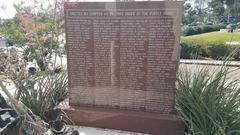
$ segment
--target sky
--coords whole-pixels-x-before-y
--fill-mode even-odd
[[[13,6],[14,2],[16,4],[22,2],[20,1],[24,1],[27,3],[25,4],[32,5],[33,5],[33,1],[35,0],[0,0],[0,18],[1,18],[5,19],[14,17],[16,12]],[[114,0],[77,0],[80,1],[116,1]],[[38,0],[36,1],[42,1],[44,4],[44,1],[45,1],[45,4],[47,0]],[[145,1],[143,0],[135,0],[138,1]],[[72,1],[77,1],[75,0],[69,0]]]
[[[5,18],[3,19],[10,18],[14,17],[14,16],[16,12],[13,6],[14,2],[16,4],[21,2],[22,1],[26,2],[27,5],[33,5],[34,1],[33,3],[34,0],[0,0],[0,18]],[[113,0],[69,0],[72,1],[115,1]],[[47,0],[36,0],[38,1],[42,1],[44,3],[48,3]],[[49,0],[52,1],[54,0]]]
[[[11,18],[15,16],[16,10],[15,10],[13,5],[16,4],[21,3],[19,2],[24,1],[27,6],[33,6],[34,4],[34,0],[0,0],[0,18],[5,18],[3,19],[10,18]],[[35,0],[40,2],[43,3],[48,4],[48,0]],[[52,1],[54,0],[49,0]]]
[[[0,0],[0,18],[10,18],[14,16],[15,14],[15,10],[13,6],[14,1],[16,3],[20,2],[20,0]],[[4,9],[6,10],[3,10]]]

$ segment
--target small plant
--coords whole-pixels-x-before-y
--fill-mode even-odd
[[[35,76],[30,79],[27,80],[23,86],[28,90],[21,91],[20,99],[27,107],[31,109],[33,113],[41,117],[43,116],[44,112],[50,109],[53,109],[60,102],[66,98],[67,94],[67,77],[65,73],[62,73],[58,74],[47,74],[40,76],[37,77]]]
[[[8,51],[0,49],[0,79],[9,80],[14,84],[16,88],[15,99],[19,100],[25,104],[28,108],[32,110],[33,113],[41,117],[42,117],[44,112],[55,107],[60,102],[66,98],[67,92],[67,77],[66,72],[63,68],[57,69],[51,69],[47,67],[45,71],[43,71],[39,68],[32,67],[31,69],[27,68],[27,60],[22,59],[22,55],[18,53],[16,49],[13,48]],[[29,71],[33,68],[36,70]]]
[[[179,112],[187,127],[186,134],[195,135],[240,135],[240,86],[239,80],[233,81],[227,78],[227,74],[230,72],[229,68],[225,66],[226,61],[221,68],[213,70],[216,72],[212,72],[209,68],[205,67],[200,68],[196,66],[197,70],[192,70],[180,71],[178,74],[178,85],[176,97],[177,101],[177,109]]]

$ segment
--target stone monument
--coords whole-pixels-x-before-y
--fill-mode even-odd
[[[180,120],[175,116],[174,105],[175,99],[174,99],[176,75],[179,59],[180,24],[182,13],[182,1],[155,1],[135,2],[132,1],[128,2],[74,2],[65,3],[65,18],[67,59],[68,63],[69,93],[68,91],[70,105],[76,110],[67,112],[77,123],[82,125],[126,130],[156,134],[163,134],[178,135],[182,133],[184,127]]]

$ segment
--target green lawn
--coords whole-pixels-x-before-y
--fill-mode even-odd
[[[240,33],[233,33],[217,32],[211,32],[209,33],[200,34],[196,35],[183,37],[181,38],[181,42],[197,44],[210,44],[223,42],[222,43],[233,41],[235,41],[240,42]]]

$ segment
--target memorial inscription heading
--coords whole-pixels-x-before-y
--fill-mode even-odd
[[[150,2],[91,2],[69,3],[65,3],[65,19],[68,61],[69,87],[69,93],[70,105],[112,108],[127,110],[132,110],[150,112],[156,112],[164,114],[172,114],[174,107],[174,96],[176,76],[176,72],[179,60],[179,43],[181,10],[182,2],[176,2],[173,3],[160,1]]]

